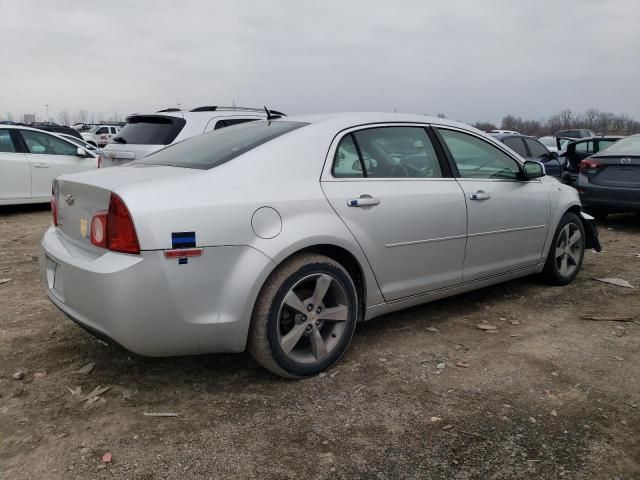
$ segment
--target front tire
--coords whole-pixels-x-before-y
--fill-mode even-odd
[[[331,258],[316,254],[300,254],[286,261],[272,273],[259,295],[254,311],[248,339],[248,349],[257,362],[272,373],[287,378],[300,378],[318,374],[337,361],[345,352],[353,335],[358,314],[358,297],[355,285],[347,270]]]
[[[585,248],[585,233],[583,224],[579,217],[575,214],[571,212],[567,212],[562,218],[553,237],[553,242],[550,248],[543,272],[543,277],[545,281],[553,285],[566,285],[572,282],[577,275],[581,267],[583,261]]]

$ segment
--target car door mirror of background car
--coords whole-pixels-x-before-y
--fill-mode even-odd
[[[76,152],[76,154],[78,157],[85,158],[89,156],[90,156],[86,150],[85,149],[81,147],[77,147]]]
[[[550,151],[549,157],[551,160],[558,159],[558,153],[553,151],[551,153]]]
[[[545,174],[544,166],[539,162],[533,161],[525,161],[522,172],[522,177],[527,180],[532,179],[538,178],[544,176]]]

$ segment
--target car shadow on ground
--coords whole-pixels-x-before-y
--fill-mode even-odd
[[[50,210],[50,203],[38,203],[36,204],[10,205],[0,206],[0,217],[7,216],[18,215],[30,213],[41,212],[45,211]]]

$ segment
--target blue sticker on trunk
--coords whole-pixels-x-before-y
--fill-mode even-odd
[[[195,232],[172,232],[172,249],[189,248],[194,248],[196,245],[196,236]]]

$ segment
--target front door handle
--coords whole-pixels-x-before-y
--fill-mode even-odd
[[[36,168],[49,168],[49,165],[42,163],[36,163],[32,165]]]
[[[487,200],[491,198],[490,194],[487,193],[482,190],[480,190],[475,193],[471,193],[469,197],[470,197],[471,200],[475,200],[480,201]]]
[[[380,199],[374,198],[369,195],[362,195],[356,199],[351,199],[346,202],[349,207],[357,207],[374,206],[380,204]]]

